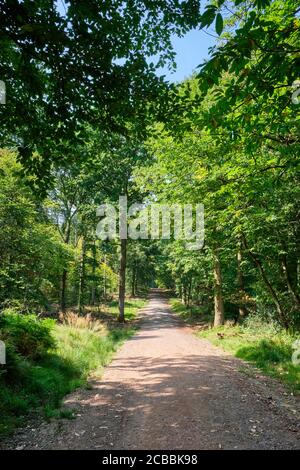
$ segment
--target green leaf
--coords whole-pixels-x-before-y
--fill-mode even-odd
[[[214,6],[210,6],[206,8],[206,10],[201,17],[201,27],[209,27],[213,22],[215,17],[216,7]]]
[[[215,28],[218,35],[220,36],[223,30],[223,19],[221,14],[219,12],[216,17],[216,19]]]

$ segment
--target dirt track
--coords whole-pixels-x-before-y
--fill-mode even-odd
[[[19,432],[5,448],[66,449],[256,449],[299,448],[299,433],[297,429],[298,414],[296,400],[287,394],[283,387],[272,380],[257,375],[251,376],[240,372],[241,362],[224,353],[205,340],[199,340],[172,315],[166,301],[158,291],[152,294],[149,306],[144,310],[145,316],[139,333],[124,344],[111,364],[106,369],[101,380],[95,381],[91,390],[80,390],[67,398],[65,406],[76,407],[78,416],[75,420],[59,420]]]

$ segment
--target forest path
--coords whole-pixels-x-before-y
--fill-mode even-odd
[[[297,429],[296,398],[287,395],[283,387],[270,379],[240,372],[241,362],[212,345],[208,341],[197,339],[171,312],[166,300],[158,289],[152,292],[139,332],[124,344],[101,378],[92,382],[93,388],[89,390],[79,390],[65,399],[66,406],[77,408],[77,418],[73,420],[55,420],[50,423],[44,423],[36,429],[21,430],[10,442],[9,447],[18,447],[28,449],[218,449],[258,449],[299,448]]]

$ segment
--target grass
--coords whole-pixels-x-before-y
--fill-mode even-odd
[[[23,425],[28,416],[35,413],[47,418],[56,417],[72,418],[72,411],[60,409],[61,402],[64,396],[80,386],[88,386],[87,380],[90,375],[100,376],[104,366],[109,363],[119,346],[134,333],[135,328],[130,322],[125,325],[113,324],[108,327],[103,325],[99,329],[99,321],[92,322],[88,318],[85,325],[82,321],[75,323],[73,318],[71,323],[56,324],[52,333],[56,343],[55,349],[50,350],[40,358],[35,361],[19,356],[9,373],[9,377],[4,380],[5,374],[0,375],[0,436],[5,436],[12,432],[17,426]],[[125,310],[127,319],[134,319],[138,309],[144,305],[146,301],[136,300],[126,302]],[[115,305],[109,305],[108,311],[115,317]]]
[[[182,302],[175,298],[170,298],[169,302],[173,311],[178,315],[186,322],[192,325],[196,325],[205,323],[206,324],[211,321],[211,314],[204,308],[194,306],[186,307]]]
[[[220,347],[235,356],[246,361],[261,370],[264,374],[280,380],[283,383],[288,386],[293,393],[300,394],[300,365],[294,365],[292,361],[293,347],[293,343],[300,337],[296,335],[288,333],[273,324],[267,324],[263,322],[257,317],[253,316],[248,318],[243,325],[237,326],[223,326],[216,328],[208,328],[197,331],[196,335],[200,338],[206,338],[215,345]],[[172,309],[186,321],[192,324],[196,324],[207,319],[209,325],[211,318],[196,308],[189,310],[185,307],[177,300],[172,299],[171,302]]]
[[[126,300],[125,305],[125,320],[130,321],[135,319],[136,317],[137,310],[144,307],[145,303],[146,303],[144,299],[138,298],[134,299],[130,299]],[[118,307],[118,300],[113,300],[108,303],[108,308],[110,313],[117,317],[119,312]]]
[[[283,331],[272,332],[272,328],[267,325],[263,325],[255,332],[251,328],[243,327],[220,327],[199,332],[197,335],[202,338],[206,338],[214,344],[221,347],[235,356],[248,362],[254,365],[258,368],[265,374],[278,379],[289,387],[295,393],[300,394],[300,366],[292,364],[293,343],[298,338]],[[217,333],[223,333],[223,340],[218,337]]]

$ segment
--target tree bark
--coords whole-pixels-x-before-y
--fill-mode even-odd
[[[96,284],[96,278],[95,280],[96,272],[96,250],[97,250],[96,246],[96,242],[94,239],[93,244],[93,248],[92,253],[93,251],[92,272],[92,279],[91,298],[91,305],[95,305]]]
[[[283,255],[281,259],[282,270],[287,284],[288,289],[296,305],[296,306],[300,307],[300,297],[296,289],[292,280],[288,267],[287,262],[286,255]]]
[[[66,269],[64,269],[62,274],[61,283],[61,288],[60,303],[60,307],[62,312],[65,312],[66,308],[66,296],[67,278],[67,274],[68,274]]]
[[[82,313],[83,309],[83,293],[85,277],[85,253],[86,249],[85,236],[84,238],[83,236],[82,241],[81,259],[80,262],[79,275],[78,296],[78,309],[79,313]]]
[[[247,251],[255,266],[257,267],[263,281],[273,301],[277,311],[278,317],[282,325],[288,330],[289,324],[284,311],[282,308],[278,297],[266,274],[262,264],[257,255],[252,252],[248,247],[247,241],[244,234],[243,239],[244,246],[247,250]]]
[[[131,295],[133,297],[135,297],[136,293],[136,267],[137,266],[133,265],[132,274],[132,278]]]
[[[106,299],[106,290],[107,292],[106,285],[106,255],[104,255],[104,263],[103,261],[104,265],[103,278],[103,297],[105,301]]]
[[[138,292],[138,277],[137,272],[136,270],[135,283],[135,295],[139,295],[137,294]]]
[[[193,278],[191,276],[188,287],[187,302],[187,306],[190,307],[191,299],[192,286],[192,282]]]
[[[242,253],[241,246],[240,242],[238,246],[237,257],[237,280],[240,297],[239,312],[239,320],[243,319],[247,314],[247,310],[245,306],[241,303],[241,299],[245,296],[245,287],[244,276],[241,268],[242,258]]]
[[[124,323],[125,321],[125,316],[124,312],[125,304],[125,297],[126,275],[126,268],[127,246],[127,239],[121,239],[121,254],[120,259],[119,282],[119,312],[118,321]]]
[[[186,285],[184,282],[183,289],[183,301],[184,305],[187,305],[187,290]]]
[[[184,306],[185,302],[185,297],[184,290],[184,286],[182,283],[181,288],[181,302]]]
[[[219,326],[224,324],[224,305],[222,293],[222,280],[220,260],[219,255],[216,250],[214,253],[214,327]]]
[[[68,273],[66,269],[64,268],[62,275],[61,282],[60,305],[62,312],[64,312],[66,308],[66,299],[67,279]],[[66,234],[65,232],[64,242],[69,245],[70,240],[71,226],[71,222],[72,221],[68,220]]]

